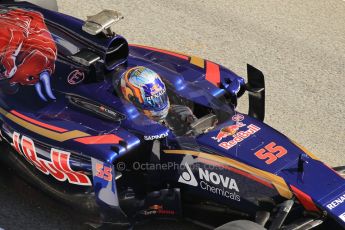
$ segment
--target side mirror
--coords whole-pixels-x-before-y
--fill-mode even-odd
[[[113,36],[116,34],[115,33],[111,31],[111,26],[117,22],[124,18],[121,13],[118,12],[113,10],[104,10],[93,16],[88,16],[87,19],[82,28],[83,31],[92,35],[96,35],[103,32],[105,35],[109,36]]]

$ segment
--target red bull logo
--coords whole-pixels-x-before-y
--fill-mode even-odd
[[[237,134],[233,136],[233,139],[227,142],[223,142],[218,145],[223,148],[228,150],[229,149],[235,146],[239,143],[250,137],[250,136],[254,134],[260,130],[262,129],[252,124],[250,125],[248,125],[248,130],[244,131],[241,131],[237,133]]]
[[[71,167],[70,162],[70,153],[60,150],[52,148],[50,151],[50,160],[42,159],[38,156],[37,151],[35,144],[32,139],[25,136],[19,137],[22,136],[18,133],[14,132],[13,135],[13,141],[12,145],[20,155],[24,156],[25,159],[45,175],[50,175],[57,180],[61,182],[67,181],[72,184],[84,186],[91,186],[92,184],[88,176],[83,172],[74,171]]]
[[[238,132],[241,127],[245,127],[247,125],[241,122],[242,121],[244,120],[244,116],[241,114],[237,114],[232,117],[232,120],[236,122],[236,124],[228,126],[222,128],[217,135],[217,136],[211,138],[218,141],[216,142],[219,142],[223,140],[223,139],[234,135]]]
[[[162,88],[157,84],[155,84],[151,87],[150,91],[151,89],[152,94],[154,94],[159,93],[159,92]]]
[[[217,135],[217,136],[211,138],[218,141],[216,142],[219,142],[223,140],[225,138],[229,136],[233,136],[234,135],[238,132],[240,128],[246,126],[244,123],[240,122],[240,123],[233,125],[222,128]]]

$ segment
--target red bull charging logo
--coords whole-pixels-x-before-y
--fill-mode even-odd
[[[232,117],[232,120],[236,122],[236,124],[228,126],[222,128],[217,135],[217,136],[211,138],[218,141],[216,142],[219,142],[223,140],[224,138],[235,135],[239,130],[242,126],[243,127],[247,125],[242,122],[244,120],[244,116],[240,114],[237,114]]]
[[[238,132],[239,128],[243,127],[246,125],[242,123],[240,124],[238,124],[229,126],[222,128],[218,134],[214,137],[211,138],[218,141],[216,142],[219,142],[223,140],[225,138],[229,136],[233,136],[234,135]]]

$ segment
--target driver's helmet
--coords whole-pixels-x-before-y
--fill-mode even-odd
[[[156,121],[160,121],[164,119],[167,115],[169,110],[170,105],[165,84],[157,73],[150,69],[142,66],[138,66],[130,69],[124,73],[121,79],[121,90],[126,100],[132,103],[141,111],[146,115],[152,119]]]

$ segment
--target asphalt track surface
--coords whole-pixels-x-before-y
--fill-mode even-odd
[[[246,77],[246,64],[250,63],[263,71],[266,77],[266,122],[307,148],[322,160],[333,166],[345,165],[344,149],[345,125],[345,0],[292,0],[288,1],[268,0],[246,0],[238,1],[222,0],[216,1],[208,0],[181,0],[165,1],[141,0],[137,1],[105,0],[58,0],[60,11],[84,19],[89,15],[94,14],[103,9],[116,9],[124,14],[125,19],[114,27],[116,32],[125,36],[130,43],[143,44],[182,52],[215,61],[231,69],[242,76]],[[7,229],[82,229],[82,224],[73,211],[56,202],[16,177],[8,168],[0,164],[0,227]],[[135,229],[200,229],[186,223],[170,223],[154,222]],[[240,111],[247,111],[247,98],[244,97],[239,107]]]

